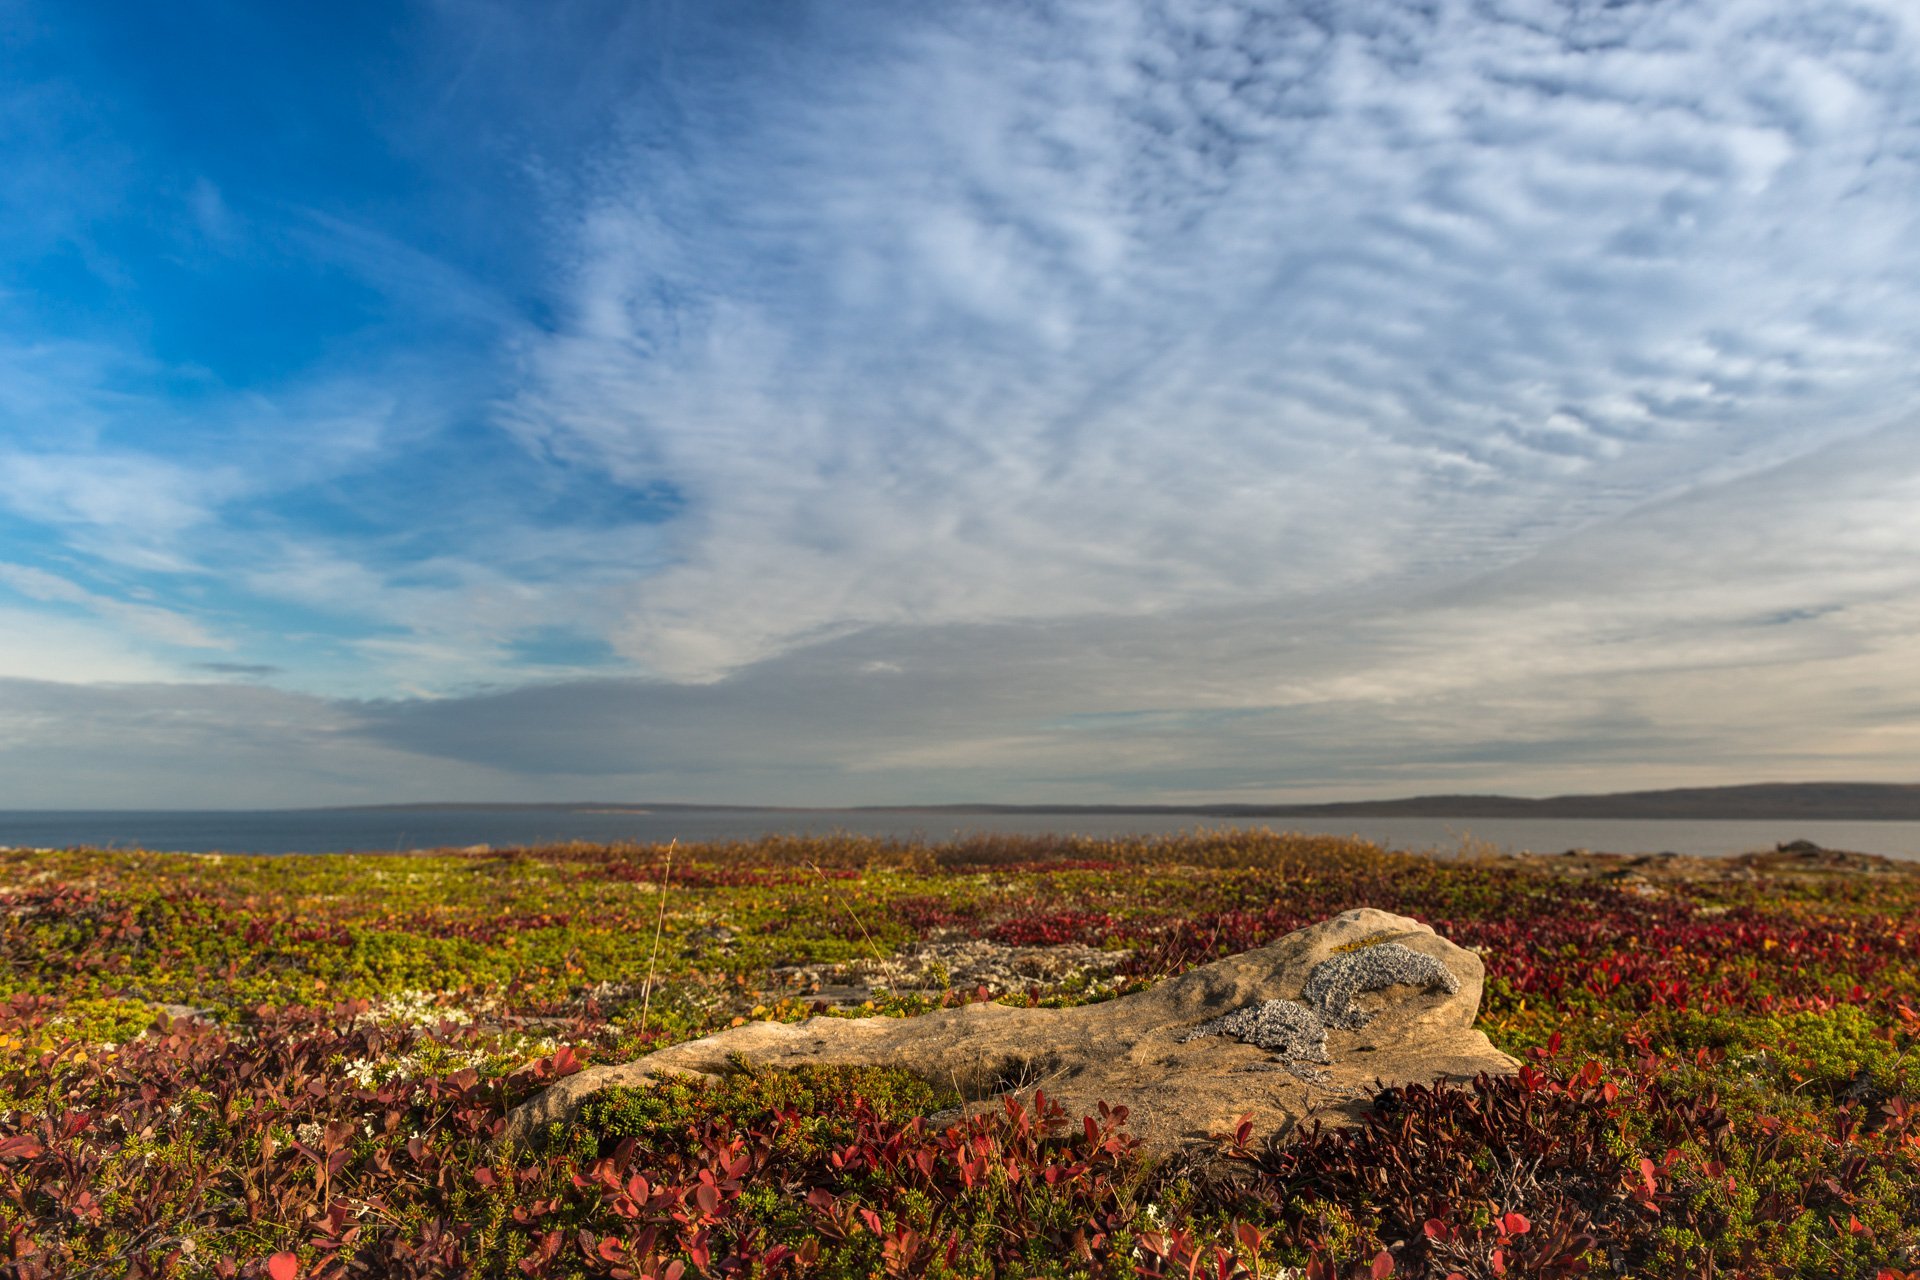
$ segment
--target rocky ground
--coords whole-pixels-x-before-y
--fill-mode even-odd
[[[1774,848],[1718,857],[1661,852],[1619,853],[1574,849],[1555,855],[1495,853],[1470,859],[1478,866],[1519,868],[1548,875],[1627,882],[1660,880],[1705,883],[1788,877],[1807,878],[1864,876],[1920,879],[1920,860],[1895,859],[1880,855],[1824,848],[1807,840],[1782,842]]]

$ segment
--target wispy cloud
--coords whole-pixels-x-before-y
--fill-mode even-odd
[[[1078,2],[904,8],[856,0],[717,13],[697,6],[560,4],[535,17],[492,0],[447,0],[409,28],[385,123],[370,130],[357,97],[276,104],[359,140],[261,168],[260,140],[172,158],[79,128],[81,95],[55,75],[5,92],[17,118],[0,142],[46,210],[0,197],[0,249],[25,265],[0,285],[0,589],[40,634],[0,644],[0,674],[136,688],[31,687],[47,758],[82,758],[121,715],[117,768],[191,740],[212,759],[220,717],[252,717],[262,752],[325,767],[328,797],[372,795],[410,761],[413,793],[595,790],[795,801],[1369,793],[1450,785],[1549,790],[1767,775],[1907,775],[1920,763],[1907,687],[1920,615],[1920,431],[1920,14],[1893,0],[1817,9],[1766,0],[1690,4]],[[300,799],[298,768],[260,784]]]
[[[623,647],[657,673],[696,680],[859,625],[1109,615],[1276,600],[1491,567],[1642,501],[1778,461],[1879,424],[1915,390],[1910,353],[1919,327],[1912,16],[1896,5],[1814,22],[1775,5],[1629,6],[1544,20],[1529,8],[1367,5],[1322,14],[1288,6],[1047,7],[914,15],[867,35],[868,13],[822,18],[814,42],[740,70],[758,85],[681,86],[689,136],[676,153],[645,145],[610,157],[597,194],[568,226],[577,266],[562,331],[528,349],[534,382],[513,409],[523,438],[633,481],[669,476],[696,500],[675,566],[634,591]]]
[[[269,664],[225,662],[199,662],[194,664],[194,669],[220,675],[248,677],[265,677],[280,673],[283,669]]]
[[[1440,788],[1558,791],[1768,777],[1897,776],[1920,741],[1904,675],[1920,660],[1920,589],[1909,556],[1877,530],[1898,525],[1920,468],[1911,432],[1883,433],[1800,465],[1701,490],[1633,518],[1587,530],[1533,560],[1428,598],[1376,600],[1323,618],[1267,606],[1141,620],[879,630],[791,652],[705,686],[608,682],[369,708],[365,730],[386,744],[518,772],[557,792],[588,795],[609,778],[637,794],[702,796],[749,779],[757,796],[806,802],[1001,797],[1025,800],[1354,796]],[[1756,625],[1753,602],[1840,601],[1793,625]],[[1702,564],[1743,564],[1743,590],[1720,595],[1701,590]],[[1812,543],[1828,501],[1858,514],[1849,536]],[[1847,563],[1846,581],[1819,583],[1822,562]],[[1794,498],[1809,477],[1823,501]]]
[[[219,468],[210,473],[135,451],[103,449],[80,452],[0,453],[0,483],[6,494],[6,504],[23,517],[66,531],[76,548],[104,559],[143,568],[167,571],[188,567],[177,549],[183,534],[213,524],[219,499],[238,490],[241,478],[231,469]]]
[[[1920,589],[1906,536],[1920,481],[1920,435],[1903,425],[1740,480],[1717,483],[1576,534],[1522,563],[1424,596],[1358,601],[1325,616],[1265,605],[1139,619],[884,627],[797,649],[702,685],[626,679],[572,680],[452,696],[333,701],[241,687],[216,699],[188,686],[153,684],[112,691],[57,685],[32,686],[34,760],[77,759],[112,725],[128,804],[175,786],[176,755],[228,753],[221,715],[241,717],[262,764],[250,772],[259,802],[497,795],[503,783],[525,797],[745,798],[815,804],[978,799],[1113,801],[1353,797],[1441,789],[1553,792],[1775,778],[1897,777],[1920,748],[1920,706],[1906,692],[1920,655]],[[1742,581],[1736,592],[1701,589],[1711,566]],[[325,758],[324,788],[287,763]],[[80,798],[79,772],[46,794]],[[0,705],[25,697],[7,686]]]
[[[34,567],[0,562],[0,585],[31,600],[75,606],[108,621],[131,635],[169,645],[197,648],[227,648],[231,643],[211,633],[194,620],[166,609],[102,595],[68,579]]]

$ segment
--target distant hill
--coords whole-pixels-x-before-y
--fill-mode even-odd
[[[940,805],[864,806],[849,809],[635,802],[579,802],[527,804],[419,804],[352,807],[371,809],[519,809],[573,811],[621,811],[852,812],[893,811],[952,814],[1054,814],[1181,815],[1243,818],[1332,817],[1535,818],[1547,819],[1852,820],[1920,821],[1920,784],[1834,783],[1777,783],[1530,798],[1495,795],[1434,795],[1397,799],[1321,804],[1111,805],[969,803]]]
[[[1920,785],[1863,783],[1779,783],[1564,796],[1534,799],[1492,795],[1440,795],[1323,805],[1254,807],[1237,810],[1251,816],[1410,816],[1452,818],[1721,819],[1767,821],[1814,820],[1877,820],[1920,821]]]

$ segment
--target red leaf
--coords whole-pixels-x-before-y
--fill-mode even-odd
[[[42,1154],[44,1150],[43,1146],[31,1135],[17,1135],[0,1141],[0,1159],[12,1158],[23,1159],[32,1159]]]
[[[267,1262],[268,1271],[273,1280],[295,1280],[299,1272],[299,1261],[294,1253],[282,1251],[271,1256]]]
[[[1510,1212],[1501,1219],[1500,1227],[1506,1234],[1515,1236],[1527,1233],[1530,1229],[1530,1222],[1528,1218],[1517,1212]]]
[[[693,1197],[698,1207],[703,1214],[712,1215],[718,1206],[720,1197],[718,1191],[711,1183],[703,1182],[695,1187]]]
[[[1395,1262],[1391,1253],[1383,1248],[1373,1260],[1370,1271],[1371,1280],[1382,1280],[1393,1273],[1395,1269]]]
[[[1453,1233],[1450,1227],[1439,1218],[1430,1218],[1424,1223],[1423,1230],[1426,1237],[1435,1241],[1443,1243],[1451,1239]]]

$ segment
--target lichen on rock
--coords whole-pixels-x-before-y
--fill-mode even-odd
[[[936,936],[913,943],[891,956],[862,958],[844,962],[786,966],[773,970],[775,978],[831,1005],[857,1006],[882,991],[936,993],[947,988],[969,992],[982,985],[995,993],[1021,991],[1036,985],[1050,988],[1083,978],[1091,991],[1103,993],[1117,984],[1112,976],[1126,958],[1126,953],[1075,944],[1027,947],[1003,945],[986,939]]]
[[[1180,1037],[1183,1043],[1210,1036],[1227,1036],[1269,1051],[1288,1063],[1327,1063],[1326,1024],[1315,1011],[1293,1000],[1273,999],[1243,1008],[1203,1024]]]
[[[1397,943],[1386,943],[1334,955],[1314,967],[1303,987],[1300,1000],[1312,1009],[1329,1028],[1355,1029],[1366,1024],[1370,1016],[1352,1003],[1354,995],[1402,984],[1427,989],[1438,987],[1450,995],[1459,991],[1459,981],[1446,967],[1433,957]]]
[[[1197,1026],[1181,1037],[1182,1043],[1210,1036],[1227,1036],[1266,1050],[1286,1064],[1328,1063],[1326,1036],[1329,1029],[1354,1030],[1365,1025],[1372,1016],[1352,1002],[1355,995],[1402,984],[1429,990],[1437,987],[1450,996],[1461,990],[1458,979],[1434,957],[1390,942],[1340,951],[1313,967],[1297,1000],[1273,999],[1250,1005]]]

